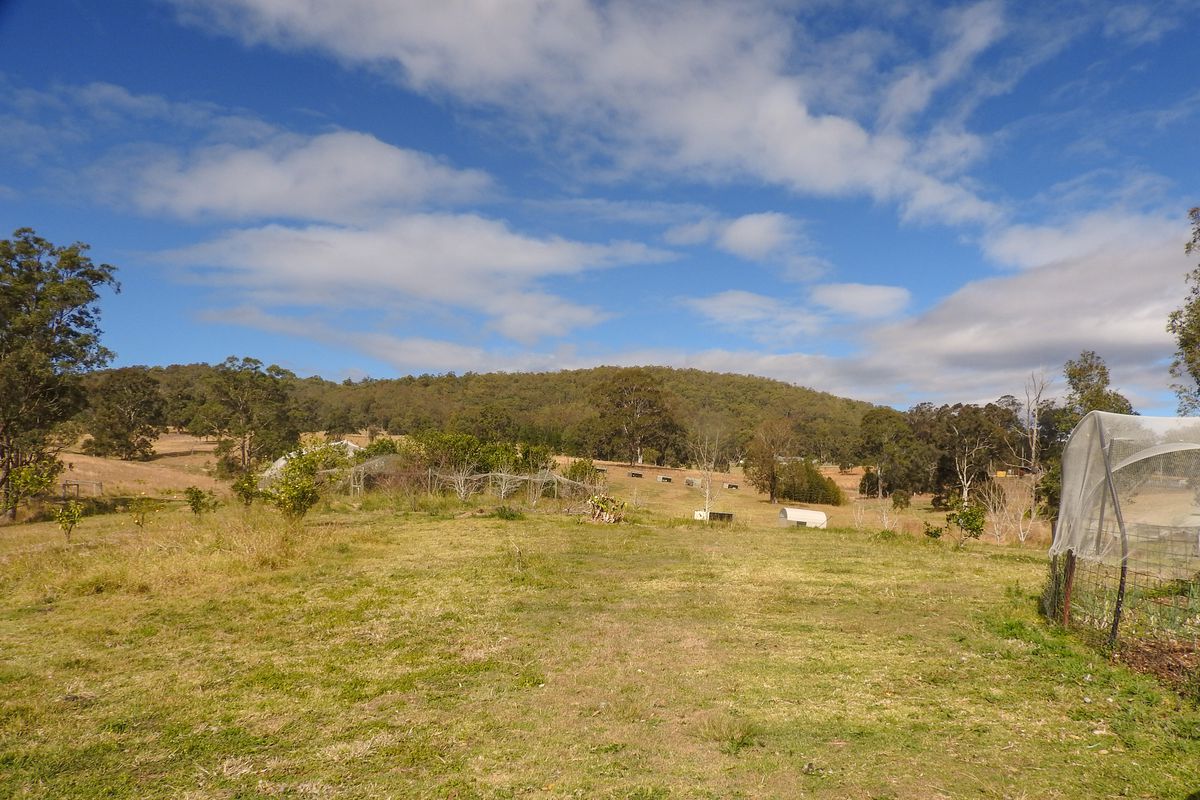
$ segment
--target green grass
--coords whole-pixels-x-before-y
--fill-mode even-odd
[[[1035,601],[1046,569],[1042,555],[972,543],[965,551],[917,539],[876,540],[850,531],[679,526],[641,512],[642,525],[598,526],[532,512],[514,520],[384,504],[359,512],[336,505],[291,531],[266,512],[226,509],[198,521],[185,511],[166,511],[139,531],[125,515],[84,519],[69,547],[51,524],[0,530],[0,797],[67,797],[826,798],[1183,798],[1200,789],[1200,713],[1150,678],[1130,673],[1038,620]]]

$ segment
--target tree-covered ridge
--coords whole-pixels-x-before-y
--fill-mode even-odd
[[[393,434],[413,434],[433,429],[469,433],[485,441],[518,441],[543,444],[563,453],[626,458],[603,417],[603,394],[618,376],[630,374],[629,368],[599,367],[547,373],[477,373],[411,376],[395,379],[368,379],[335,383],[318,377],[290,379],[293,408],[303,428],[338,433],[373,428]],[[671,457],[685,461],[687,433],[698,419],[719,419],[735,449],[743,450],[764,420],[783,417],[794,429],[801,454],[834,461],[849,458],[862,416],[872,405],[766,378],[665,367],[637,368],[659,392],[675,426]],[[215,367],[202,364],[150,368],[149,372],[158,379],[168,406],[168,423],[181,428],[192,428],[206,401],[204,387],[211,383]],[[664,447],[658,446],[654,455],[664,455]]]

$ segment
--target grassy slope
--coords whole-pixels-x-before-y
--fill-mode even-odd
[[[0,797],[799,797],[854,798],[1186,796],[1200,788],[1200,715],[1148,678],[1129,674],[1040,624],[1033,609],[1045,562],[1037,555],[973,544],[966,552],[915,540],[875,542],[855,532],[749,528],[715,529],[654,522],[602,528],[548,516],[514,521],[376,512],[322,513],[289,541],[271,516],[227,510],[200,523],[170,511],[139,532],[124,516],[87,519],[68,549],[52,526],[24,526],[22,537],[0,537]]]

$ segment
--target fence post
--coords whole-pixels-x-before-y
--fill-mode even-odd
[[[1127,558],[1123,557],[1121,565],[1118,589],[1112,624],[1108,640],[1108,646],[1110,649],[1115,647],[1117,639],[1119,624],[1121,619],[1126,588],[1128,567],[1127,564]]]
[[[1073,550],[1068,550],[1066,554],[1064,569],[1064,580],[1063,601],[1062,624],[1069,627],[1070,621],[1070,616],[1072,592],[1076,566],[1076,558]]]
[[[1123,606],[1127,579],[1129,552],[1128,536],[1118,495],[1113,475],[1110,452],[1111,446],[1111,440],[1102,449],[1106,473],[1107,482],[1113,505],[1113,509],[1121,537],[1121,560],[1120,577],[1112,624],[1107,644],[1110,649],[1115,647]]]

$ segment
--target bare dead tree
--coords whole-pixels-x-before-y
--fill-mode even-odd
[[[950,428],[954,432],[957,445],[952,455],[956,474],[961,488],[961,496],[964,506],[968,503],[972,486],[978,473],[980,456],[985,456],[990,452],[992,443],[985,434],[978,433],[971,435],[965,434],[959,430],[958,426],[951,424]]]
[[[1010,494],[1010,512],[1015,523],[1018,541],[1023,545],[1031,534],[1037,520],[1036,482],[1033,478],[1029,480],[1021,479],[1017,485],[1018,489]]]
[[[525,479],[523,476],[515,475],[510,472],[512,464],[501,464],[498,469],[488,475],[488,479],[498,499],[504,500],[514,494]]]
[[[482,484],[483,478],[473,473],[473,470],[465,469],[457,469],[444,473],[439,473],[437,478],[445,484],[450,486],[460,501],[465,502],[478,492]]]
[[[866,506],[863,502],[856,501],[853,510],[853,520],[856,531],[861,531],[864,525],[866,514]]]
[[[1018,523],[1018,539],[1023,543],[1037,522],[1037,490],[1043,476],[1040,446],[1041,442],[1040,419],[1045,397],[1052,387],[1053,381],[1043,371],[1031,372],[1024,385],[1025,400],[1022,419],[1024,452],[1012,452],[1016,466],[1031,477],[1028,484],[1024,484],[1020,504],[1027,507]]]
[[[700,473],[700,487],[703,493],[705,518],[706,520],[720,492],[720,481],[714,481],[714,477],[718,474],[718,464],[724,454],[724,435],[721,426],[714,424],[706,424],[694,431],[689,443],[693,462]]]
[[[529,507],[536,507],[538,501],[543,495],[548,486],[555,484],[556,476],[551,472],[544,470],[526,477],[528,491]]]
[[[893,515],[893,510],[889,501],[886,501],[882,496],[878,498],[878,510],[881,529],[891,531],[895,528],[896,521]]]
[[[992,525],[992,532],[997,544],[1003,543],[1012,527],[1012,518],[1009,494],[1006,487],[994,480],[987,483],[978,491],[978,496]]]

